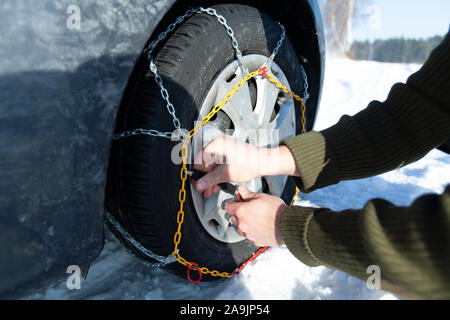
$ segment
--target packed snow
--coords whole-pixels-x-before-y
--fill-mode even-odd
[[[228,300],[235,299],[398,299],[394,294],[375,289],[369,289],[365,282],[341,272],[324,267],[310,268],[292,256],[285,246],[270,249],[249,265],[238,275],[231,279],[193,284],[161,270],[152,268],[126,251],[107,229],[105,246],[99,258],[91,265],[87,279],[81,281],[81,290],[68,290],[65,279],[27,298],[32,299],[224,299]],[[304,195],[297,201],[298,205],[327,207],[336,210],[362,207],[367,200],[378,197],[386,199],[398,205],[408,205],[419,195],[432,192],[442,192],[446,184],[450,182],[450,157],[440,151],[434,150],[417,162],[400,169],[373,178],[344,182]],[[340,58],[328,58],[321,105],[314,130],[321,130],[335,123],[344,114],[354,114],[366,107],[371,100],[384,101],[392,85],[397,82],[405,82],[408,76],[420,68],[418,64],[400,64],[356,61]]]

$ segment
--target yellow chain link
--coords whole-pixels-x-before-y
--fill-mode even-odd
[[[213,107],[209,114],[202,118],[200,122],[191,130],[189,131],[188,138],[183,143],[181,148],[182,166],[180,171],[181,187],[179,193],[179,210],[177,216],[177,220],[178,228],[174,235],[174,248],[172,255],[176,257],[179,263],[187,267],[194,267],[203,274],[209,274],[216,277],[231,278],[233,274],[228,272],[220,272],[216,270],[210,270],[205,267],[198,267],[195,263],[187,261],[180,255],[178,247],[181,241],[181,228],[184,221],[184,205],[186,198],[187,163],[188,151],[188,145],[193,136],[230,100],[237,91],[241,89],[245,82],[258,75],[262,74],[269,79],[268,80],[276,85],[276,87],[280,89],[301,103],[301,110],[302,116],[301,120],[302,126],[302,133],[306,133],[305,104],[302,98],[294,93],[284,86],[271,75],[265,72],[255,71],[248,75],[234,87],[232,91],[223,98],[220,103]],[[298,193],[298,187],[297,189],[292,203],[295,201]]]

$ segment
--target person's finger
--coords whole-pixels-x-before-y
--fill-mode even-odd
[[[201,152],[197,154],[194,159],[194,163],[193,168],[200,171],[208,172],[212,170],[217,164],[213,161],[212,160],[208,161],[205,161],[203,152]],[[212,157],[210,157],[206,158],[209,159]]]
[[[218,184],[222,182],[227,182],[226,174],[225,174],[223,165],[219,165],[221,166],[216,166],[213,170],[205,175],[196,182],[195,186],[198,192],[202,193],[205,189],[211,188]]]
[[[230,215],[230,221],[232,225],[236,226],[238,225],[238,221],[236,216],[232,215],[231,217]]]
[[[212,195],[217,193],[220,192],[221,189],[220,186],[215,186],[213,187],[207,188],[207,189],[203,191],[203,196],[206,198],[208,198],[212,196]],[[195,182],[194,185],[195,187]]]
[[[213,187],[213,191],[211,192],[216,193],[220,192],[221,188],[219,185],[217,185]]]
[[[211,196],[213,193],[213,188],[207,188],[203,193],[203,197],[206,198],[212,197]]]
[[[226,203],[225,208],[226,212],[227,212],[232,216],[238,215],[237,214],[237,209],[243,205],[243,202],[235,201],[236,200],[231,200]]]
[[[246,238],[246,234],[243,232],[238,228],[235,229],[237,233],[241,236]]]
[[[253,198],[258,194],[256,193],[255,193],[250,190],[244,186],[242,185],[241,184],[238,188],[238,191],[239,193],[242,197],[245,200]]]
[[[203,154],[204,150],[200,150],[202,151],[197,152],[194,157],[194,163],[193,168],[197,170],[204,171],[206,171],[205,164],[203,160]]]

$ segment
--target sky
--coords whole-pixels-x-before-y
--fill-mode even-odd
[[[353,35],[354,40],[366,40],[383,39],[395,37],[416,38],[425,38],[436,35],[445,35],[449,29],[450,19],[450,0],[372,0],[368,10],[372,14],[370,18],[359,22],[354,26]]]

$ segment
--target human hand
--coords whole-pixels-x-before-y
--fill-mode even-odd
[[[263,193],[255,193],[240,185],[238,190],[245,201],[229,201],[226,205],[225,209],[230,215],[230,219],[239,234],[245,237],[256,246],[275,246],[283,244],[279,229],[280,218],[286,207],[284,201],[277,197],[268,195]]]
[[[209,173],[194,183],[198,192],[204,194],[204,197],[209,198],[212,194],[220,191],[219,183],[226,182],[246,182],[261,176],[261,164],[266,156],[267,149],[259,147],[246,143],[237,140],[228,136],[221,136],[216,138],[210,143],[195,157],[194,168]]]

